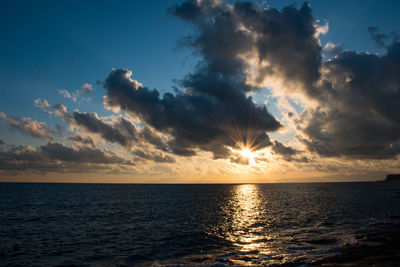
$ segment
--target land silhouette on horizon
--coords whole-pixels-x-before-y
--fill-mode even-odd
[[[389,181],[387,182],[394,181],[400,181],[400,174],[389,174],[385,177],[387,178],[383,181]]]

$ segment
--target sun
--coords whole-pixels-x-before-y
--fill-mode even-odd
[[[254,160],[257,155],[256,153],[252,151],[248,148],[242,148],[242,149],[238,151],[242,156],[248,159],[250,164],[254,164],[255,161]]]

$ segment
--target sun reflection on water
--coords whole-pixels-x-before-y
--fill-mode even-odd
[[[265,229],[265,222],[262,221],[262,212],[263,202],[258,185],[251,184],[237,185],[234,190],[234,194],[230,204],[233,209],[231,230],[228,234],[227,239],[234,243],[242,252],[248,252],[255,251],[260,252],[265,251],[268,238],[262,234]]]

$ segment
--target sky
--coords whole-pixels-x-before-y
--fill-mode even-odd
[[[0,1],[0,33],[3,38],[0,44],[0,181],[7,182],[164,183],[234,183],[372,181],[384,179],[387,173],[400,173],[400,38],[399,1],[225,1],[221,0],[151,1],[27,1]]]

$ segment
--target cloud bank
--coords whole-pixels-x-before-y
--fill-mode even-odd
[[[88,172],[109,171],[115,171],[114,166],[121,170],[124,165],[127,169],[135,165],[133,161],[127,160],[108,150],[85,147],[69,147],[59,143],[50,142],[39,147],[25,146],[20,146],[8,149],[0,149],[0,169],[3,174],[14,173],[36,173],[59,172]]]
[[[194,34],[183,38],[178,44],[191,50],[199,59],[194,68],[177,82],[177,89],[163,94],[157,89],[150,89],[132,77],[132,72],[127,69],[112,69],[102,84],[105,90],[103,101],[105,108],[116,112],[111,117],[102,117],[95,112],[70,111],[62,104],[51,105],[47,100],[35,99],[35,105],[49,114],[57,116],[68,125],[73,134],[65,139],[70,146],[54,141],[54,133],[42,122],[0,114],[0,118],[22,133],[51,142],[39,147],[21,146],[1,150],[0,167],[4,170],[55,170],[56,163],[76,171],[98,166],[130,166],[147,161],[159,163],[176,163],[180,157],[189,159],[206,154],[214,159],[222,159],[240,165],[249,164],[250,159],[238,153],[240,149],[247,148],[253,152],[261,151],[252,161],[271,162],[275,161],[284,162],[285,166],[312,166],[317,170],[339,171],[343,160],[370,160],[397,159],[400,152],[400,41],[395,33],[383,34],[375,27],[367,28],[372,40],[384,51],[383,55],[345,50],[342,46],[329,42],[322,46],[319,36],[329,30],[328,24],[320,26],[313,16],[311,6],[306,2],[299,7],[291,5],[280,10],[250,2],[237,2],[230,4],[225,1],[201,0],[189,0],[169,8],[168,14],[189,24],[195,29]],[[252,95],[267,88],[277,100],[278,110],[288,114],[281,119],[274,118],[264,104],[256,104]],[[92,86],[87,82],[77,91],[58,90],[61,95],[75,102],[93,91]],[[133,160],[127,160],[119,154],[97,147],[99,142],[115,145]],[[281,129],[292,131],[293,138],[287,142],[269,137]],[[325,166],[320,157],[331,163]],[[300,103],[298,108],[292,103]]]
[[[230,5],[222,1],[187,1],[170,9],[172,14],[195,25],[199,31],[198,35],[187,38],[186,43],[203,57],[194,74],[190,74],[182,81],[184,85],[197,91],[217,93],[218,83],[214,82],[208,87],[199,86],[211,80],[210,77],[219,73],[228,77],[238,77],[238,81],[252,81],[241,85],[242,91],[258,90],[262,86],[269,86],[280,94],[290,98],[292,94],[301,95],[306,102],[306,108],[296,120],[299,141],[303,143],[310,152],[329,157],[340,156],[361,159],[379,159],[395,157],[400,153],[399,115],[398,108],[400,101],[400,45],[398,37],[393,33],[389,35],[379,33],[376,27],[367,28],[373,40],[388,50],[384,56],[351,51],[345,51],[334,45],[327,46],[328,51],[336,56],[328,61],[322,61],[322,49],[318,36],[322,31],[313,17],[310,5],[306,3],[299,7],[289,6],[279,10],[272,8],[263,9],[257,3],[241,2]],[[283,147],[275,143],[272,148],[274,152],[282,151]],[[236,110],[244,110],[241,105],[237,105]]]
[[[317,35],[328,31],[328,25],[319,27],[308,2],[298,8],[293,5],[279,10],[272,8],[263,8],[255,2],[237,2],[231,5],[223,1],[186,1],[167,10],[174,16],[196,27],[196,34],[184,38],[181,43],[194,51],[200,58],[193,71],[179,81],[182,92],[160,94],[157,89],[149,89],[131,77],[132,71],[114,68],[104,82],[106,105],[140,118],[144,123],[168,138],[156,141],[160,150],[182,156],[194,156],[199,151],[211,151],[215,159],[232,157],[231,148],[250,147],[255,150],[270,146],[274,154],[283,154],[287,160],[294,158],[288,153],[295,150],[276,141],[272,142],[267,133],[276,131],[282,127],[282,123],[272,116],[264,105],[256,105],[249,94],[268,86],[276,93],[288,98],[299,94],[305,102],[305,109],[295,120],[298,141],[304,145],[309,152],[328,157],[342,156],[360,159],[379,159],[396,157],[399,153],[400,123],[397,107],[400,103],[399,82],[399,42],[395,35],[380,34],[375,26],[368,29],[374,41],[388,50],[384,56],[343,50],[332,44],[323,49]],[[138,140],[135,128],[122,119],[115,128],[100,122],[94,114],[74,112],[71,116],[75,124],[84,125],[89,131],[100,133],[106,140],[126,146],[130,142]],[[333,58],[327,61],[322,60],[323,51],[330,53]],[[120,135],[121,129],[131,134]]]
[[[400,118],[398,110],[400,102],[400,43],[394,42],[387,48],[387,52],[384,56],[350,51],[343,51],[333,59],[324,63],[321,69],[322,75],[316,88],[322,93],[317,97],[319,108],[307,108],[297,121],[298,128],[307,139],[301,139],[311,151],[323,156],[345,156],[353,158],[366,158],[381,159],[395,157],[400,154]]]

